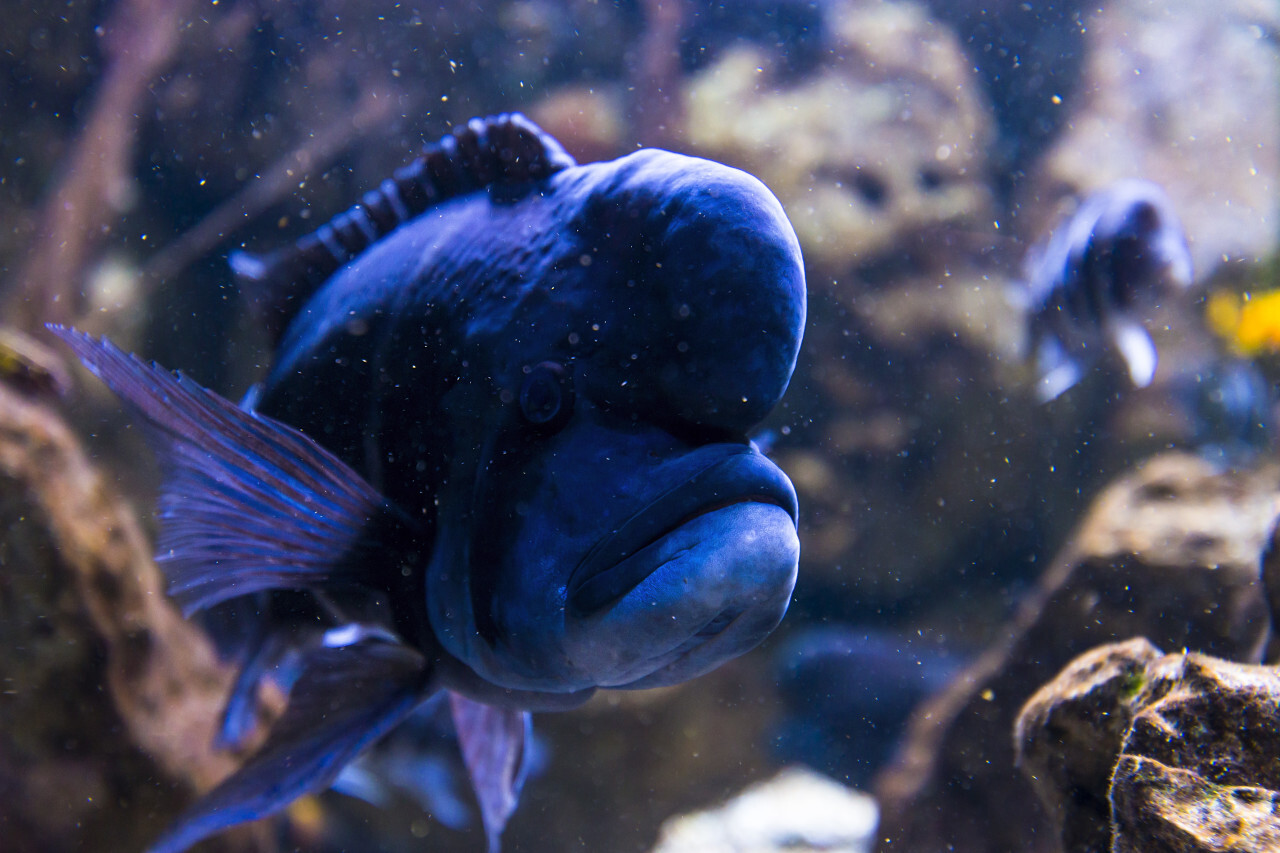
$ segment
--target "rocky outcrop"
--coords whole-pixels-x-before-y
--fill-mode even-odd
[[[1137,638],[1126,642],[1106,645],[1081,655],[1027,701],[1018,717],[1014,735],[1017,764],[1036,791],[1066,851],[1106,850],[1110,849],[1110,806],[1107,793],[1115,762],[1134,718],[1134,701],[1145,678],[1146,668],[1161,657],[1161,652],[1144,639]]]
[[[1280,6],[1266,0],[1231,0],[1210,4],[1188,0],[1160,3],[1130,0],[1102,5],[1082,16],[1085,58],[1078,98],[1062,104],[1071,121],[1033,174],[1031,196],[1048,199],[1064,192],[1084,194],[1124,177],[1143,177],[1159,182],[1167,191],[1187,228],[1196,271],[1202,275],[1221,263],[1271,256],[1278,250],[1275,222],[1280,213],[1280,55],[1276,34],[1280,29]]]
[[[981,86],[955,37],[916,4],[839,2],[827,6],[830,47],[819,70],[792,82],[765,51],[738,47],[694,77],[684,89],[684,143],[697,153],[744,168],[761,178],[778,195],[801,240],[809,266],[817,275],[841,275],[883,253],[936,248],[925,238],[956,227],[991,227],[993,200],[988,188],[986,150],[993,138],[992,117]]]
[[[208,788],[236,767],[235,756],[212,751],[214,726],[231,679],[202,634],[165,600],[160,575],[134,512],[97,469],[55,408],[0,381],[0,570],[0,684],[0,818],[6,851],[89,850],[108,852],[142,850],[196,789]],[[220,839],[211,850],[244,850],[248,835]]]
[[[1258,660],[1270,624],[1259,577],[1260,560],[1277,515],[1276,486],[1280,473],[1273,465],[1254,472],[1220,471],[1199,457],[1175,453],[1158,457],[1113,484],[1096,500],[1064,552],[996,644],[942,693],[916,711],[900,760],[879,777],[876,788],[883,812],[879,850],[972,852],[1057,849],[1049,818],[1016,768],[1011,733],[1022,703],[1072,659],[1096,645],[1140,636],[1164,648],[1192,649],[1240,660]]]
[[[1052,815],[1066,851],[1110,850],[1119,853],[1194,853],[1228,850],[1271,850],[1280,845],[1280,673],[1273,667],[1234,663],[1193,653],[1163,655],[1143,638],[1098,648],[1080,657],[1031,698],[1017,721],[1016,737],[1022,768]]]

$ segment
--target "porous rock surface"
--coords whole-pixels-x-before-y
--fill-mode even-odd
[[[877,778],[876,791],[882,810],[879,850],[956,851],[1057,850],[1057,834],[1034,793],[1016,769],[1012,736],[1015,719],[1024,702],[1073,658],[1099,644],[1145,636],[1158,647],[1197,650],[1236,660],[1258,660],[1270,624],[1259,576],[1261,557],[1277,514],[1276,487],[1280,474],[1272,463],[1253,471],[1221,470],[1192,454],[1170,453],[1152,459],[1136,471],[1117,480],[1097,498],[1067,546],[997,642],[943,692],[916,711],[899,759]]]
[[[1272,850],[1280,848],[1280,816],[1276,811],[1280,786],[1280,675],[1274,667],[1235,663],[1194,653],[1162,655],[1145,639],[1103,646],[1080,657],[1031,698],[1018,720],[1016,734],[1023,768],[1060,829],[1063,851],[1111,850],[1117,853],[1185,853],[1231,850]]]
[[[1107,850],[1110,844],[1110,808],[1107,791],[1116,760],[1135,713],[1134,703],[1148,666],[1161,657],[1161,651],[1141,637],[1129,641],[1101,646],[1078,657],[1027,701],[1017,719],[1014,735],[1017,764],[1035,789],[1062,841],[1063,850]]]
[[[926,236],[950,227],[991,223],[993,200],[987,185],[987,148],[994,136],[992,115],[979,81],[953,33],[931,19],[924,7],[913,3],[869,3],[846,0],[828,5],[831,45],[819,70],[793,81],[782,79],[776,62],[756,48],[736,48],[691,80],[684,90],[684,143],[697,153],[743,168],[758,176],[778,195],[801,241],[810,270],[837,275],[880,254],[922,245]]]

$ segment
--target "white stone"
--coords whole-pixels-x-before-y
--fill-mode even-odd
[[[844,786],[807,768],[791,766],[772,779],[749,788],[720,808],[670,819],[664,824],[654,853],[805,853],[809,851],[828,853],[868,853],[872,848],[878,817],[878,808],[870,796]]]

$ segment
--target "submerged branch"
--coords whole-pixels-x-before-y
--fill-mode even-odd
[[[151,85],[175,59],[183,28],[196,6],[195,0],[121,0],[105,27],[104,46],[108,66],[88,117],[55,184],[38,215],[34,243],[26,261],[0,301],[0,311],[7,323],[30,333],[46,322],[68,322],[80,315],[86,272],[97,250],[130,202],[134,188],[129,166]]]

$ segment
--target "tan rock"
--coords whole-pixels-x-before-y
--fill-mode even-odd
[[[1197,649],[1230,658],[1257,660],[1269,629],[1258,567],[1277,515],[1276,488],[1280,472],[1270,463],[1255,471],[1222,471],[1196,456],[1172,452],[1155,458],[1112,484],[1097,499],[1056,562],[997,642],[939,696],[916,711],[899,761],[880,776],[875,789],[882,805],[881,850],[1024,851],[1056,849],[1056,832],[1032,790],[1016,770],[1011,731],[1020,708],[1031,695],[1076,656],[1099,644],[1144,636],[1159,647]]]
[[[778,196],[795,227],[810,268],[837,276],[883,252],[902,252],[928,234],[958,226],[991,226],[993,203],[987,184],[987,148],[993,138],[992,119],[980,85],[956,38],[915,3],[836,2],[828,10],[833,47],[823,68],[794,82],[780,81],[766,52],[746,47],[734,49],[690,81],[684,94],[684,142],[697,153],[743,168],[760,177]]]
[[[1032,784],[1061,837],[1063,850],[1105,850],[1109,845],[1110,806],[1106,794],[1118,753],[1134,717],[1133,699],[1139,692],[1148,665],[1159,658],[1162,652],[1141,637],[1125,642],[1102,646],[1081,655],[1027,701],[1017,719],[1014,735],[1017,764]]]
[[[1280,672],[1273,667],[1235,663],[1194,653],[1162,655],[1144,639],[1096,648],[1072,662],[1060,675],[1036,693],[1024,708],[1015,730],[1024,769],[1061,832],[1061,850],[1125,853],[1202,853],[1230,850],[1280,850]]]
[[[1032,177],[1033,196],[1049,199],[1065,190],[1082,195],[1124,177],[1145,177],[1165,186],[1187,229],[1196,270],[1202,275],[1223,261],[1266,257],[1277,252],[1276,218],[1280,218],[1280,51],[1275,35],[1280,26],[1280,6],[1269,0],[1230,0],[1209,4],[1193,0],[1153,3],[1142,0],[1123,0],[1089,10],[1080,23],[1086,30],[1086,56],[1079,98],[1064,131]]]
[[[53,407],[0,381],[0,593],[0,685],[0,825],[4,825],[4,850],[137,851],[156,835],[196,789],[209,788],[236,767],[235,756],[212,751],[214,728],[231,678],[202,634],[168,603],[146,539],[131,508],[111,486]],[[219,850],[243,849],[244,834],[215,842]]]

